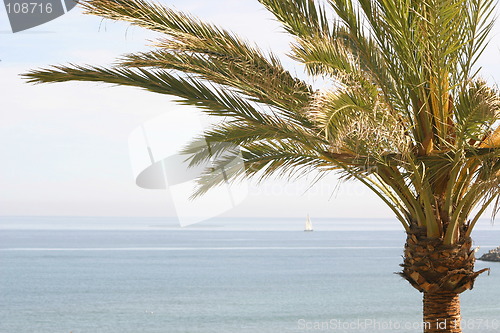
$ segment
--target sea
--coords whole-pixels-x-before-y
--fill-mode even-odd
[[[127,217],[0,217],[0,333],[241,333],[327,332],[422,332],[421,295],[396,273],[400,271],[405,234],[394,220],[333,219],[312,219],[315,231],[303,232],[305,219],[281,219],[235,218],[215,219],[180,229],[175,219]],[[473,290],[463,293],[461,299],[464,332],[500,333],[500,263],[477,261],[476,269],[490,267],[491,271],[480,276]],[[500,229],[485,222],[473,235],[479,255],[500,245]]]

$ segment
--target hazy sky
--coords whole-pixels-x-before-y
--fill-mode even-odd
[[[181,119],[186,108],[175,105],[167,96],[134,89],[91,83],[73,83],[30,86],[21,81],[18,74],[37,67],[65,63],[110,64],[116,56],[131,52],[145,50],[148,43],[156,35],[141,29],[84,15],[77,9],[48,23],[24,32],[13,34],[10,30],[4,6],[0,10],[0,159],[0,215],[175,216],[175,210],[169,191],[141,189],[135,185],[129,154],[128,139],[131,132],[145,122],[170,111],[171,119]],[[390,211],[373,195],[358,184],[342,184],[336,191],[337,183],[333,176],[304,194],[307,187],[306,183],[271,182],[263,186],[251,185],[249,193],[241,205],[225,213],[225,216],[304,216],[309,212],[312,216],[335,217],[392,217]],[[281,57],[287,68],[303,77],[302,68],[296,67],[285,56],[290,40],[271,17],[256,0],[222,1],[176,0],[161,2],[193,14],[233,31],[266,49],[271,49]],[[481,63],[484,67],[483,76],[491,82],[500,77],[499,50],[498,24]]]

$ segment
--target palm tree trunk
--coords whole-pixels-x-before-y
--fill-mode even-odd
[[[408,233],[405,249],[404,263],[402,264],[403,270],[400,274],[415,288],[423,293],[424,327],[424,333],[461,333],[460,322],[460,307],[459,294],[473,288],[476,277],[487,269],[474,272],[474,266],[475,258],[470,237],[462,236],[456,244],[448,245],[444,244],[442,240],[437,238],[427,238],[425,228],[415,228]]]
[[[459,294],[451,292],[438,291],[440,292],[424,292],[423,301],[423,307],[424,333],[462,333],[460,326],[460,322],[461,318],[460,313],[460,305]]]

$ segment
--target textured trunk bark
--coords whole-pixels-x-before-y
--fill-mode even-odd
[[[405,250],[404,264],[402,264],[403,270],[400,274],[411,283],[411,285],[424,294],[423,300],[424,310],[424,333],[461,333],[460,322],[460,309],[459,294],[473,288],[476,277],[487,269],[474,272],[474,266],[475,258],[470,237],[463,236],[454,244],[450,245],[446,244],[440,238],[428,238],[424,228],[413,228],[408,234]],[[462,229],[461,236],[466,233]]]
[[[460,302],[458,294],[451,292],[436,292],[432,293],[424,292],[423,305],[424,333],[462,333],[460,325],[461,316],[460,315]]]
[[[418,290],[425,293],[434,293],[447,292],[458,294],[466,290],[472,289],[476,277],[488,269],[484,269],[478,272],[474,272],[474,266],[475,258],[470,237],[461,237],[458,242],[452,245],[443,244],[443,240],[436,238],[429,238],[426,236],[425,229],[416,229],[412,232],[408,232],[407,241],[405,245],[405,253],[402,276],[406,279]]]

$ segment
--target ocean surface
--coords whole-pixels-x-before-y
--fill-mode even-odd
[[[315,232],[302,232],[302,221],[266,220],[214,221],[183,229],[164,219],[118,218],[47,218],[0,217],[0,333],[100,333],[240,333],[321,332],[421,332],[421,295],[394,272],[399,272],[405,236],[394,221],[343,220],[339,221],[314,220]],[[464,319],[464,332],[500,332],[500,263],[485,263],[478,260],[476,268],[491,267],[491,275],[484,274],[478,278],[474,290],[462,294],[462,312]],[[500,231],[486,225],[474,232],[475,245],[480,246],[479,255],[500,244]]]

